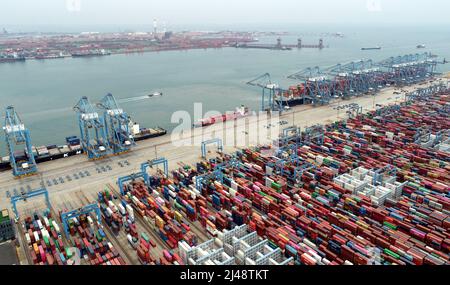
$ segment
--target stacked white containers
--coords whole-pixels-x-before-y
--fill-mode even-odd
[[[334,177],[334,182],[345,189],[351,190],[354,195],[363,195],[370,198],[373,204],[378,206],[383,205],[387,198],[396,198],[400,196],[405,183],[397,182],[394,176],[385,178],[382,185],[374,185],[373,182],[376,175],[374,171],[366,169],[362,167],[358,167],[351,171],[351,175],[347,174],[343,174],[335,178]]]

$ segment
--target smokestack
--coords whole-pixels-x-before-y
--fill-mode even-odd
[[[157,33],[157,21],[155,18],[153,21],[153,33],[155,37]]]
[[[277,38],[277,47],[280,48],[281,48],[281,38]]]

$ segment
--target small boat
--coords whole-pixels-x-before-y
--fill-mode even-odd
[[[416,48],[421,49],[425,48],[427,47],[423,44],[420,44],[416,46],[418,47]]]
[[[147,95],[149,97],[154,97],[161,96],[164,94],[161,92],[157,92]]]
[[[362,50],[381,50],[381,47],[379,46],[375,47],[364,47],[360,49]]]

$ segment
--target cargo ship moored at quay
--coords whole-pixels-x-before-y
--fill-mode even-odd
[[[83,151],[80,140],[77,136],[66,137],[66,144],[62,145],[58,145],[54,144],[45,146],[32,147],[33,153],[36,163],[40,163],[82,154]],[[160,127],[152,128],[140,128],[138,123],[133,125],[134,133],[134,141],[141,141],[165,135],[168,131]],[[0,158],[0,171],[8,170],[11,169],[9,155],[4,157]],[[25,160],[28,155],[25,151],[21,151],[14,154],[17,161]]]

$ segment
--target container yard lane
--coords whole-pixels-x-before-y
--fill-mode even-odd
[[[156,234],[155,230],[149,222],[145,220],[142,216],[138,214],[135,218],[135,221],[138,227],[138,228],[143,229],[149,234],[151,239],[156,243],[155,252],[156,258],[163,256],[163,251],[166,247],[166,246],[165,242],[161,239],[161,237]],[[117,197],[120,197],[119,193],[116,190],[111,184],[107,184],[108,189]]]
[[[127,264],[138,264],[138,259],[130,253],[132,249],[128,248],[127,247],[128,244],[126,240],[126,235],[124,239],[123,237],[123,233],[122,233],[118,235],[114,234],[111,229],[107,226],[99,225],[99,228],[106,231],[107,236],[117,248],[121,256],[124,256],[124,259]],[[95,200],[89,199],[87,197],[82,191],[79,191],[76,195],[79,199],[82,204],[84,205],[88,205],[92,203],[95,203]]]

